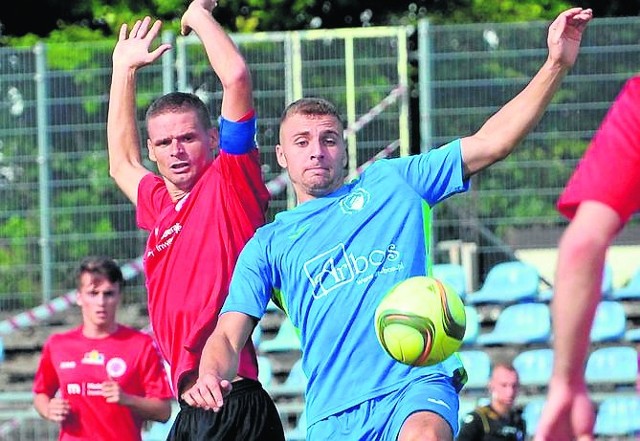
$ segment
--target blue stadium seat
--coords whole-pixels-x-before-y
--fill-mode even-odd
[[[172,412],[170,417],[168,421],[163,423],[161,422],[153,422],[148,428],[142,432],[142,441],[165,441],[180,409],[180,408],[177,402],[172,403]]]
[[[434,277],[446,283],[452,287],[463,300],[466,295],[466,276],[462,265],[449,263],[450,264],[446,264],[435,264],[432,268],[432,273]]]
[[[265,312],[271,312],[273,313],[281,311],[281,309],[272,301],[274,300],[269,300]]]
[[[519,375],[521,385],[526,386],[534,386],[538,387],[547,385],[551,377],[553,362],[553,350],[549,348],[534,349],[521,352],[513,359],[513,364]]]
[[[468,350],[466,351],[460,351],[458,354],[467,372],[468,378],[466,385],[463,387],[466,389],[485,389],[489,381],[491,370],[491,361],[490,357],[486,352],[479,350]]]
[[[638,354],[635,348],[628,346],[610,346],[600,348],[593,351],[589,356],[587,362],[585,376],[587,383],[592,385],[601,384],[625,385],[630,386],[635,385],[638,374]]]
[[[260,322],[258,322],[258,323],[255,327],[251,338],[253,343],[256,348],[260,345],[262,334],[262,328]]]
[[[272,366],[271,361],[268,357],[264,356],[257,356],[258,366],[258,379],[264,388],[269,388],[273,380],[273,370]]]
[[[622,304],[617,301],[609,300],[605,300],[600,302],[597,308],[590,336],[592,342],[608,342],[621,340],[624,336],[626,328],[626,314]]]
[[[287,441],[305,441],[306,437],[306,415],[304,411],[299,414],[297,422],[295,428],[285,433],[285,437]]]
[[[633,328],[635,329],[630,329],[625,332],[624,339],[625,340],[629,342],[640,342],[640,328]]]
[[[540,279],[539,272],[534,266],[518,261],[510,261],[497,264],[491,268],[480,290],[468,294],[465,298],[466,302],[473,305],[482,304],[496,304],[513,303],[529,301],[535,301],[538,295]]]
[[[640,433],[640,397],[635,395],[614,396],[608,397],[602,400],[598,408],[594,432],[598,436],[627,436]]]
[[[542,302],[548,303],[552,300],[553,296],[553,292],[554,292],[552,287],[549,288],[541,289],[538,294],[538,296],[537,301]]]
[[[606,262],[603,269],[602,282],[601,286],[602,298],[611,298],[613,291],[613,270],[611,264],[608,262]]]
[[[623,287],[613,290],[611,294],[611,298],[618,300],[629,300],[640,299],[640,270],[638,270],[633,276]]]
[[[271,385],[268,389],[272,395],[303,395],[305,391],[308,380],[302,368],[302,359],[298,359],[292,366],[286,379],[281,385]]]
[[[474,345],[480,332],[480,321],[478,312],[475,307],[469,305],[465,305],[466,324],[466,328],[465,333],[463,340],[463,345],[468,346]]]
[[[477,404],[475,399],[465,398],[461,397],[460,399],[459,412],[458,410],[459,423],[461,424],[464,417],[471,412],[476,408]]]
[[[525,421],[526,425],[527,435],[531,437],[534,436],[536,430],[540,419],[541,414],[545,404],[545,398],[541,397],[535,397],[525,404],[523,411],[523,417]]]
[[[476,341],[477,345],[501,345],[518,344],[545,343],[549,341],[551,334],[551,319],[549,305],[542,303],[523,303],[506,306],[499,315],[492,331],[488,333],[479,335]]]
[[[262,340],[259,349],[262,352],[285,352],[289,351],[300,350],[301,346],[298,332],[289,318],[285,317],[281,324],[275,337],[270,340]]]

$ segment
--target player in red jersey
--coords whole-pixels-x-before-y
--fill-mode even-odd
[[[549,386],[548,400],[542,415],[536,435],[536,441],[592,440],[595,416],[584,377],[585,363],[590,342],[589,335],[596,309],[601,297],[600,290],[607,249],[633,214],[640,210],[640,198],[637,193],[640,188],[640,75],[628,80],[611,107],[558,201],[558,210],[571,220],[560,241],[552,307],[554,334],[554,362],[553,373]]]
[[[116,311],[122,295],[121,291],[124,281],[120,268],[113,260],[100,257],[89,257],[81,263],[77,273],[77,302],[82,312],[82,325],[67,332],[52,335],[45,343],[33,386],[35,408],[42,417],[61,424],[59,440],[84,440],[91,439],[133,441],[141,440],[141,429],[144,420],[167,421],[171,414],[171,404],[172,394],[163,364],[151,337],[137,330],[116,323]]]
[[[146,116],[148,157],[157,164],[159,176],[143,167],[135,113],[136,74],[139,69],[152,63],[171,47],[163,43],[153,50],[149,50],[162,25],[158,20],[152,26],[149,17],[136,23],[128,34],[126,24],[122,28],[113,55],[113,72],[108,120],[108,143],[111,175],[121,189],[135,205],[138,225],[150,232],[144,258],[144,264],[151,322],[162,353],[169,362],[174,390],[178,396],[194,384],[203,347],[216,324],[219,311],[227,295],[230,278],[239,253],[256,229],[264,223],[269,194],[263,182],[255,139],[255,122],[250,73],[243,58],[232,41],[210,14],[216,2],[209,0],[194,0],[182,17],[182,33],[186,34],[193,30],[203,43],[211,65],[222,83],[223,97],[218,131],[213,125],[205,104],[196,95],[178,92],[168,94],[151,103]],[[240,367],[233,385],[233,405],[221,412],[188,406],[183,400],[169,439],[207,440],[284,440],[283,429],[274,403],[257,380],[257,359],[252,343],[248,342],[241,350]]]

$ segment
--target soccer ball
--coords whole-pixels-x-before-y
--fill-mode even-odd
[[[466,316],[463,302],[457,293],[449,286],[435,277],[417,276],[406,279],[392,287],[379,304],[375,313],[375,329],[378,340],[387,353],[396,360],[402,363],[414,366],[426,366],[438,363],[449,357],[460,348],[466,330]]]

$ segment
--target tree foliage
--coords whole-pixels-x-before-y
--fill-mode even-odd
[[[276,31],[321,28],[325,29],[379,25],[390,25],[411,23],[421,18],[429,18],[436,23],[449,22],[463,23],[528,21],[554,18],[560,10],[573,6],[592,7],[596,17],[638,15],[640,11],[640,0],[613,0],[606,2],[591,0],[578,1],[551,0],[404,0],[391,2],[383,0],[221,0],[215,15],[228,30],[235,32]],[[94,31],[104,36],[115,36],[121,23],[129,23],[147,14],[164,20],[169,27],[178,29],[180,17],[190,0],[78,0],[70,2],[66,0],[23,0],[0,10],[0,34],[5,44],[28,43],[27,36],[43,38],[54,36],[59,39],[81,39],[88,41],[96,37]]]

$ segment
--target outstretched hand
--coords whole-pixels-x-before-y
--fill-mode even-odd
[[[547,42],[549,49],[549,58],[555,62],[562,66],[571,67],[575,62],[578,54],[583,33],[587,25],[593,17],[592,9],[572,8],[561,13],[552,23],[549,28]]]
[[[202,9],[210,15],[215,7],[217,6],[217,0],[193,0],[188,7],[186,12],[183,15],[181,21],[181,33],[184,37],[190,34],[192,30],[191,21],[194,15],[202,12]]]
[[[572,384],[552,378],[546,403],[536,430],[534,441],[554,441],[593,440],[593,428],[595,420],[595,414],[594,407],[589,397],[585,382],[577,382]]]
[[[189,405],[193,407],[198,407],[218,412],[224,403],[224,399],[230,392],[232,388],[232,384],[227,380],[222,379],[216,375],[209,373],[200,376],[194,385],[182,394],[182,399]]]
[[[167,43],[162,43],[154,50],[150,50],[152,43],[159,34],[162,24],[161,20],[156,20],[150,28],[151,18],[147,16],[142,20],[137,20],[127,35],[128,26],[124,23],[120,28],[118,40],[113,52],[113,60],[114,68],[118,66],[128,68],[139,68],[150,64],[154,62],[167,51],[171,49],[171,45]]]

